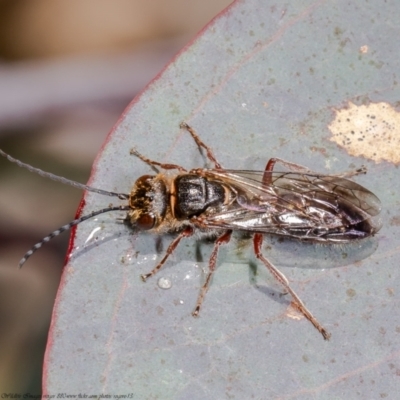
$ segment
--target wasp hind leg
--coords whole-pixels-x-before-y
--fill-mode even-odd
[[[216,239],[212,253],[209,260],[209,271],[206,277],[206,279],[200,291],[197,301],[196,306],[192,314],[195,318],[199,315],[200,309],[211,282],[212,277],[215,270],[218,252],[220,245],[229,243],[231,237],[232,231],[227,231]]]
[[[294,301],[294,306],[303,314],[305,318],[307,318],[322,335],[325,340],[329,340],[330,334],[318,321],[311,313],[306,307],[296,293],[292,290],[286,277],[272,264],[263,256],[261,250],[263,237],[262,234],[256,233],[254,236],[254,249],[256,257],[264,264],[277,281],[281,284],[285,291],[291,295]]]
[[[266,184],[270,184],[272,179],[270,174],[274,169],[276,164],[280,164],[286,168],[290,171],[307,174],[318,175],[322,175],[319,173],[317,173],[299,164],[289,162],[280,158],[271,158],[268,162],[264,171],[263,182]],[[357,175],[366,174],[367,169],[364,165],[359,168],[354,170],[346,171],[342,173],[336,174],[329,174],[329,176],[341,178],[350,178]]]
[[[290,171],[301,173],[313,173],[309,169],[299,164],[289,162],[280,158],[271,158],[266,165],[264,172],[263,179],[262,181],[265,186],[268,186],[272,184],[272,176],[271,172],[273,171],[276,164],[278,163],[282,165]]]
[[[266,172],[270,172],[274,170],[275,164],[279,163],[291,171],[297,172],[308,173],[312,173],[312,171],[305,167],[299,164],[289,162],[280,158],[271,158],[268,162],[265,169]]]

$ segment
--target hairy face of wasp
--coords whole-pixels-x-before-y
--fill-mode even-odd
[[[167,194],[166,185],[162,175],[160,174],[156,176],[146,175],[139,177],[134,185],[129,198],[129,205],[132,210],[128,212],[127,221],[133,226],[135,226],[142,230],[149,230],[156,227],[161,224],[165,216],[167,208]]]

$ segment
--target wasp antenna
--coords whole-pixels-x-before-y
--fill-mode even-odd
[[[129,198],[129,194],[112,192],[99,189],[88,186],[75,181],[70,180],[66,178],[50,173],[34,167],[19,160],[11,156],[0,149],[0,154],[6,158],[11,162],[15,163],[20,167],[24,168],[31,172],[35,173],[43,177],[65,184],[69,185],[82,190],[85,190],[103,195],[114,197],[117,197],[122,200],[125,200]]]
[[[77,225],[86,220],[96,216],[107,212],[116,211],[126,211],[130,209],[130,206],[126,205],[117,206],[109,207],[99,210],[98,210],[74,220],[52,232],[37,243],[26,253],[19,263],[19,268],[21,268],[28,259],[40,248],[46,243],[55,237]]]

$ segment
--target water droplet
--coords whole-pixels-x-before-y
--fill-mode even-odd
[[[161,277],[158,281],[158,285],[161,289],[165,289],[166,290],[171,288],[172,286],[172,281],[168,278]]]

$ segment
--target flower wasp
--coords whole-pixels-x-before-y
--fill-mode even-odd
[[[233,231],[242,231],[252,234],[255,257],[262,262],[287,294],[291,295],[296,309],[308,319],[327,341],[331,334],[318,322],[291,287],[287,279],[262,253],[263,234],[272,234],[311,242],[328,243],[346,243],[372,236],[380,230],[380,201],[374,194],[348,178],[367,172],[364,168],[338,175],[323,175],[312,172],[304,167],[276,158],[269,159],[264,171],[228,170],[221,166],[210,147],[205,144],[191,127],[183,122],[180,127],[188,131],[200,150],[204,150],[209,161],[214,165],[214,169],[196,168],[189,171],[179,165],[162,163],[148,159],[135,150],[130,152],[153,168],[165,170],[154,175],[145,175],[138,178],[129,194],[111,192],[87,186],[43,171],[21,162],[0,150],[1,154],[16,164],[40,175],[82,189],[128,201],[127,205],[113,206],[98,210],[74,220],[51,233],[31,248],[20,261],[20,268],[34,252],[54,237],[89,218],[111,211],[127,211],[125,221],[131,228],[148,231],[155,234],[178,233],[168,247],[163,257],[149,273],[141,275],[143,282],[155,275],[162,267],[183,238],[187,238],[199,232],[215,240],[208,264],[208,273],[202,286],[192,315],[197,317],[216,268],[219,247],[229,242]],[[284,165],[289,172],[279,172],[273,169],[277,163]]]

